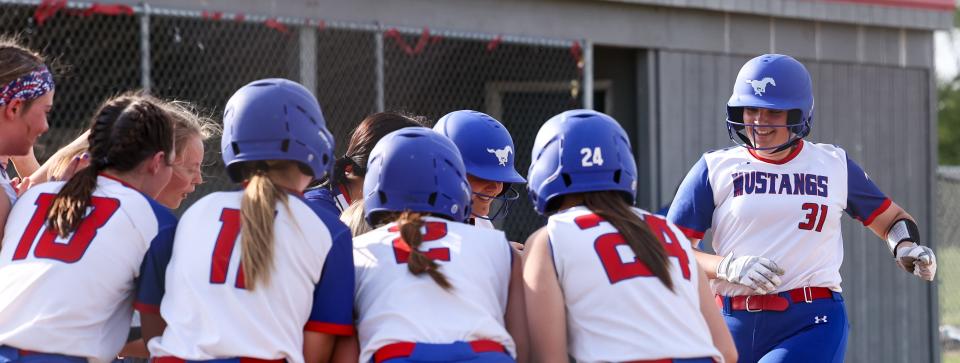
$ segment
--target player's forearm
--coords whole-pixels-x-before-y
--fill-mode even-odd
[[[705,273],[702,269],[698,269],[699,278],[698,287],[698,291],[700,299],[700,310],[708,326],[714,346],[718,349],[723,356],[725,362],[736,362],[737,358],[737,351],[730,332],[715,302],[714,296],[708,285]]]
[[[901,219],[907,219],[915,221],[913,217],[903,209],[896,203],[892,203],[885,211],[875,218],[873,222],[869,225],[867,227],[877,235],[880,239],[886,239],[887,233],[893,225],[896,222]]]
[[[26,155],[18,156],[11,156],[10,158],[13,163],[18,175],[22,177],[31,175],[41,167],[35,156],[33,149],[31,148],[30,152]]]
[[[304,331],[304,361],[310,363],[326,363],[331,362],[331,358],[334,350],[334,346],[338,339],[333,335],[309,331]]]
[[[340,336],[336,338],[332,355],[331,360],[332,363],[353,363],[358,361],[359,357],[359,343],[356,335],[352,335],[350,336]]]
[[[541,229],[533,234],[526,243],[527,255],[523,267],[523,281],[525,305],[532,354],[531,361],[542,362],[567,362],[566,325],[565,309],[563,296],[549,250],[545,230]]]
[[[514,255],[512,262],[511,275],[508,304],[505,318],[506,328],[513,338],[516,345],[517,363],[524,363],[528,362],[529,342],[529,337],[525,311],[525,302],[523,281],[522,274],[522,257],[519,251],[511,250]]]
[[[148,345],[151,339],[162,335],[166,327],[166,323],[160,315],[155,313],[147,313],[141,312],[141,330],[144,343]]]
[[[699,266],[704,272],[708,279],[717,279],[716,271],[719,264],[723,257],[708,253],[700,251],[695,249],[694,251],[695,257]]]

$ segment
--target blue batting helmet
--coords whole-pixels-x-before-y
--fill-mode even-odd
[[[489,115],[480,112],[469,110],[460,110],[449,113],[441,118],[434,127],[434,130],[447,137],[455,144],[462,156],[466,169],[466,173],[481,179],[490,180],[505,183],[503,191],[498,196],[475,194],[488,198],[496,199],[502,202],[499,209],[491,216],[475,216],[479,218],[493,219],[507,214],[511,202],[517,199],[520,195],[508,184],[515,183],[524,183],[525,179],[515,170],[515,148],[511,135],[501,123]]]
[[[814,101],[811,77],[807,70],[800,62],[789,56],[777,54],[765,54],[750,60],[742,67],[736,79],[732,94],[727,104],[727,127],[730,138],[736,143],[751,149],[760,150],[783,149],[810,133],[813,122]],[[750,107],[783,110],[788,112],[788,124],[784,126],[760,126],[764,127],[787,127],[795,135],[787,143],[777,146],[757,148],[744,133],[745,124],[743,118],[744,107]]]
[[[583,109],[564,112],[548,120],[540,129],[536,137],[532,153],[532,162],[527,176],[529,196],[537,212],[541,214],[551,214],[557,206],[549,204],[555,197],[567,194],[596,191],[619,191],[631,205],[635,203],[637,171],[629,140],[626,133],[617,121],[605,114],[596,111]]]
[[[239,182],[244,178],[238,165],[248,161],[285,160],[295,161],[303,165],[317,181],[327,177],[333,162],[334,140],[327,128],[319,105],[315,97],[303,86],[290,80],[274,78],[255,81],[243,86],[233,94],[226,104],[223,117],[224,127],[221,143],[222,157],[232,181]]]
[[[369,224],[374,225],[377,221],[370,217],[379,212],[401,212],[406,210],[417,212],[429,213],[456,221],[464,221],[470,214],[470,191],[462,159],[454,144],[448,139],[430,129],[415,127],[411,127],[394,131],[383,137],[372,150],[369,159],[363,187],[365,218]]]

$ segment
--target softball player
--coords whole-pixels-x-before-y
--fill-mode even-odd
[[[371,151],[379,140],[387,134],[401,128],[423,126],[415,120],[402,114],[391,112],[379,112],[366,117],[355,129],[348,144],[346,152],[344,156],[336,160],[332,174],[325,185],[307,191],[305,195],[308,200],[339,214],[344,211],[355,202],[363,199],[362,191],[367,162]]]
[[[172,173],[171,163],[175,156],[172,118],[152,98],[141,96],[123,96],[106,101],[91,122],[89,140],[92,165],[64,182],[52,182],[36,186],[27,191],[12,210],[0,250],[0,361],[51,361],[74,362],[90,360],[100,362],[112,360],[126,340],[131,318],[136,279],[141,276],[147,251],[171,244],[177,220],[168,210],[153,199],[166,184]]]
[[[144,338],[155,362],[199,361],[219,359],[301,362],[327,360],[335,335],[351,335],[353,277],[350,233],[336,216],[307,203],[300,194],[309,183],[326,176],[332,163],[333,142],[316,99],[301,85],[282,79],[265,79],[245,85],[232,96],[225,107],[222,156],[231,180],[245,183],[244,190],[214,193],[201,199],[185,212],[179,231],[182,237],[164,250],[152,251],[142,278],[136,308],[142,313]]]
[[[366,220],[377,229],[355,238],[354,255],[357,280],[356,297],[357,326],[361,352],[359,362],[416,362],[431,361],[512,362],[519,351],[505,326],[524,322],[521,305],[516,303],[521,290],[509,291],[511,276],[519,277],[519,265],[511,262],[512,251],[502,232],[461,223],[470,214],[470,189],[465,177],[464,164],[453,143],[434,131],[423,128],[406,128],[387,134],[371,152],[364,186]]]
[[[0,155],[18,156],[31,154],[36,139],[48,129],[47,115],[52,108],[55,89],[53,75],[44,63],[44,58],[39,54],[23,46],[14,38],[0,37]],[[0,220],[4,220],[17,198],[17,192],[12,185],[7,171],[4,167],[0,172],[0,187],[4,191],[0,197]],[[27,175],[21,170],[17,170],[22,174]]]
[[[843,211],[857,219],[883,239],[900,267],[928,281],[935,277],[936,261],[932,250],[920,245],[919,229],[911,216],[885,196],[843,149],[834,145],[810,143],[804,140],[812,128],[814,100],[810,75],[801,63],[786,55],[766,54],[748,61],[739,72],[727,108],[727,127],[731,139],[742,146],[706,153],[688,173],[671,205],[668,216],[695,245],[709,228],[714,228],[713,247],[718,255],[696,252],[698,262],[712,281],[743,362],[843,362],[848,328],[841,290],[840,266],[843,258],[840,220]]]
[[[434,130],[451,139],[458,149],[463,158],[467,174],[467,179],[472,189],[472,213],[470,217],[471,224],[487,228],[493,228],[492,219],[505,217],[509,211],[510,204],[518,198],[519,194],[511,187],[511,183],[524,183],[525,179],[516,172],[514,163],[515,155],[514,144],[511,135],[499,121],[484,113],[468,110],[453,111],[442,117],[434,127]],[[491,204],[496,199],[501,203],[496,212],[490,215]]]
[[[156,100],[159,106],[172,116],[174,123],[176,158],[173,163],[174,171],[170,181],[157,195],[157,201],[170,209],[177,209],[185,198],[202,182],[201,170],[204,153],[204,142],[219,131],[217,126],[213,121],[198,115],[190,104],[185,102]],[[90,164],[87,139],[90,131],[86,131],[73,141],[59,150],[33,172],[29,177],[23,178],[18,191],[22,193],[32,185],[67,179]],[[36,159],[30,155],[21,159],[35,163]],[[125,96],[137,96],[134,91]]]
[[[560,114],[547,121],[538,132],[532,152],[533,160],[528,173],[528,192],[537,212],[549,216],[547,225],[531,235],[527,242],[527,255],[523,273],[526,290],[527,313],[535,355],[539,362],[564,362],[568,353],[579,362],[713,362],[721,357],[731,362],[737,361],[733,343],[709,292],[704,274],[696,265],[690,244],[677,228],[660,217],[633,207],[636,195],[636,167],[627,135],[620,125],[607,115],[592,110],[572,110]]]

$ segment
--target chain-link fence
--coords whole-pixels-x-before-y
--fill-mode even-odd
[[[939,267],[938,276],[940,299],[941,325],[940,326],[942,349],[947,362],[960,360],[960,166],[950,167],[941,166],[938,172],[937,178],[938,196],[937,228],[939,240],[937,246],[938,263]]]
[[[55,57],[64,67],[57,72],[57,93],[49,130],[36,147],[41,162],[80,133],[100,102],[111,95],[143,87],[156,96],[193,102],[207,115],[217,120],[228,97],[240,86],[259,78],[282,77],[299,81],[315,92],[338,144],[338,153],[342,153],[354,127],[369,113],[390,109],[421,116],[431,122],[452,110],[471,109],[487,112],[501,120],[512,133],[517,146],[517,168],[525,175],[534,136],[540,125],[552,115],[581,105],[584,59],[580,41],[523,38],[490,34],[461,33],[315,19],[278,19],[246,14],[232,14],[152,8],[148,6],[98,5],[52,0],[36,1],[0,0],[0,34],[19,34],[28,46]],[[186,205],[212,191],[232,188],[220,163],[218,139],[207,143],[206,182],[186,201]],[[520,240],[542,223],[527,201],[522,185],[517,186],[522,196],[503,226],[512,240]]]

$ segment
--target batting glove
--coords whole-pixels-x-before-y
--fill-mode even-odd
[[[914,245],[912,246],[905,246],[897,249],[895,260],[898,266],[902,269],[928,281],[933,281],[936,273],[937,265],[934,253],[931,249],[925,246]]]
[[[784,275],[784,270],[775,263],[767,258],[756,256],[744,256],[734,257],[730,254],[723,258],[719,264],[716,275],[720,279],[742,285],[752,289],[758,294],[766,294],[774,292],[782,282],[779,276]]]

